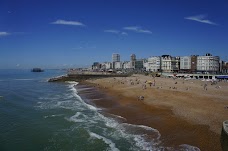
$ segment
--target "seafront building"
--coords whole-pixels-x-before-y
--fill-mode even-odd
[[[169,55],[162,55],[161,60],[161,70],[162,72],[166,72],[170,73],[173,72],[177,72],[179,71],[180,61],[180,57],[173,57]]]
[[[112,69],[112,63],[110,62],[103,62],[105,63],[101,63],[101,69],[103,70],[107,70]]]
[[[114,53],[113,55],[112,53],[112,62],[102,62],[104,63],[94,62],[91,69],[95,70],[108,71],[109,69],[120,70],[126,70],[133,71],[131,70],[142,71],[156,72],[169,73],[208,73],[228,73],[228,63],[220,60],[220,57],[216,56],[212,56],[209,52],[205,55],[201,56],[195,55],[188,56],[174,57],[170,55],[154,56],[150,57],[146,59],[136,59],[136,55],[135,54],[131,54],[130,59],[130,61],[125,61],[121,62],[120,59],[120,54],[118,54]]]
[[[122,69],[122,62],[113,62],[113,69]]]
[[[213,56],[209,53],[208,53],[204,56],[197,56],[197,72],[213,73],[215,73],[219,72],[220,60],[219,56]]]
[[[98,62],[94,62],[92,66],[93,71],[94,70],[97,70],[101,68],[101,64]]]
[[[175,72],[179,72],[180,68],[180,57],[176,56],[178,57],[172,57],[171,66],[172,71]]]
[[[137,70],[141,70],[145,67],[143,65],[145,61],[145,59],[136,59],[135,64],[135,68],[133,68]]]
[[[112,69],[121,69],[122,65],[120,61],[120,54],[114,53],[112,55]]]
[[[132,62],[130,61],[124,61],[122,65],[122,68],[125,69],[132,69]]]
[[[193,56],[184,56],[180,57],[180,72],[189,73],[193,73],[197,71],[197,56],[195,55],[191,55]]]
[[[112,55],[112,62],[120,62],[120,54],[114,53]]]
[[[212,56],[211,54],[207,53],[206,55],[202,56],[198,56],[194,55],[190,56],[186,56],[180,57],[180,72],[189,73],[197,73],[195,72],[202,73],[216,73],[220,71],[220,58],[217,56]]]
[[[161,68],[162,72],[172,72],[171,67],[171,63],[172,57],[169,55],[162,55],[161,60]]]
[[[220,67],[220,72],[226,74],[228,74],[228,62],[222,61],[221,60]]]
[[[146,60],[148,61],[144,63],[144,68],[145,66],[146,71],[159,72],[160,72],[161,68],[161,57],[159,56],[152,56],[154,57],[150,57]]]
[[[195,73],[197,70],[197,55],[192,55],[191,58],[191,68],[190,72],[193,73]]]
[[[131,60],[130,58],[131,67],[129,68],[134,69],[135,69],[136,60],[136,56],[137,55],[133,54],[130,56]]]
[[[186,70],[184,71],[191,70],[191,56],[182,56],[184,57],[180,57],[180,70]]]

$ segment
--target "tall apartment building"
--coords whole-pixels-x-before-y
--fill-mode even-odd
[[[112,68],[115,69],[119,68],[119,63],[117,62],[120,62],[120,54],[114,53],[112,55],[112,66],[113,64]]]
[[[219,63],[220,59],[219,56],[212,56],[212,55],[208,53],[204,56],[198,56],[197,59],[197,71],[204,72],[211,72],[209,73],[219,72]]]
[[[112,55],[112,62],[120,62],[120,54],[115,53],[113,54]]]
[[[131,63],[131,68],[134,69],[135,69],[136,57],[136,56],[137,55],[133,54],[132,53],[130,61]]]
[[[152,56],[154,57],[149,57],[147,60],[147,61],[144,66],[145,66],[146,70],[146,71],[159,72],[161,69],[161,57],[159,56]]]

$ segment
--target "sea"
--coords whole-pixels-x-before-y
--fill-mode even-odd
[[[102,109],[87,103],[84,98],[81,97],[79,92],[83,89],[90,89],[79,85],[79,82],[71,81],[60,83],[47,82],[49,78],[67,74],[65,70],[46,70],[43,72],[32,72],[29,70],[15,69],[1,69],[0,72],[0,151],[140,151],[147,150],[151,151],[164,150],[198,151],[199,148],[185,144],[180,145],[179,148],[175,148],[164,146],[163,147],[160,138],[161,136],[158,130],[144,125],[135,125],[127,123],[124,117],[117,115],[107,116]]]

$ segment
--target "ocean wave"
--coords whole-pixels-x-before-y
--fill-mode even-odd
[[[88,132],[91,137],[91,138],[95,138],[103,140],[106,144],[108,144],[111,150],[112,151],[120,151],[118,150],[120,149],[116,148],[115,143],[113,143],[110,139],[106,138],[105,137],[89,131]]]
[[[77,113],[69,118],[65,118],[69,121],[78,123],[79,121],[79,123],[84,122],[84,123],[89,121],[87,120],[88,118],[89,117],[85,115],[80,112],[77,112]]]
[[[65,115],[63,114],[55,114],[57,115],[54,114],[52,115],[48,115],[43,117],[45,118],[58,117]]]
[[[129,141],[133,146],[137,146],[141,150],[157,150],[157,148],[156,146],[160,143],[159,139],[161,135],[160,135],[159,131],[153,128],[147,126],[141,125],[136,125],[125,123],[119,123],[115,120],[111,118],[108,118],[99,113],[98,112],[99,117],[105,121],[106,126],[113,128],[117,129],[116,130],[113,134],[113,137],[117,139],[123,138],[128,139],[128,143]],[[147,139],[148,134],[151,134],[153,137],[153,139]],[[132,139],[134,140],[132,143]],[[145,131],[146,129],[146,133]]]
[[[201,150],[197,147],[186,144],[181,144],[183,145],[179,145],[181,151],[181,149],[188,151],[199,151]]]
[[[76,89],[74,84],[71,84],[69,87],[72,92],[72,95],[76,97],[82,104],[88,108],[88,109],[93,110],[95,111],[100,110],[100,109],[93,106],[89,104],[85,103],[86,102],[82,100],[82,99],[78,94],[77,89]]]
[[[121,116],[109,113],[107,114],[110,115],[116,119],[119,120],[120,119],[126,121],[127,121],[127,119]]]
[[[104,123],[109,129],[105,128],[105,126],[101,126],[100,128],[103,132],[102,131],[103,136],[110,137],[115,140],[124,139],[133,146],[134,146],[140,150],[153,150],[157,149],[156,145],[155,144],[159,142],[158,139],[160,138],[160,134],[156,129],[142,125],[136,125],[124,123],[120,123],[115,120],[115,119],[106,117],[100,113],[96,111],[92,111],[94,112],[88,115],[88,116],[84,114],[81,112],[76,112],[76,114],[65,120],[67,120],[71,122],[79,123],[83,124],[81,126],[86,129],[89,130],[94,129],[94,123],[99,123],[104,122]],[[147,140],[147,134],[153,134],[153,139],[149,140],[148,138]],[[110,131],[110,128],[114,129]],[[136,131],[138,132],[136,134],[135,130]],[[98,128],[97,125],[96,128]]]
[[[71,81],[65,81],[65,83],[74,84],[72,85],[77,85],[78,83],[79,82]]]
[[[122,123],[123,121],[126,122],[125,118],[118,115],[109,114],[111,115],[111,117],[107,117],[103,115],[100,111],[100,109],[86,103],[78,94],[78,92],[75,86],[78,82],[69,82],[67,86],[68,90],[66,94],[64,94],[48,97],[39,98],[48,101],[46,102],[38,102],[39,107],[43,109],[49,109],[60,108],[69,109],[77,112],[73,116],[67,117],[63,117],[68,121],[78,123],[74,126],[81,127],[89,132],[90,137],[103,140],[110,148],[110,150],[119,150],[113,142],[113,140],[121,140],[123,139],[132,146],[128,149],[135,150],[167,150],[172,151],[177,150],[200,151],[197,147],[185,144],[180,145],[178,149],[175,149],[171,147],[165,147],[161,145],[160,134],[158,130],[151,127],[146,126],[142,125],[137,125],[126,123]],[[93,133],[95,129],[99,129],[99,134]],[[57,116],[55,115],[51,115],[44,117],[47,118]]]
[[[79,92],[89,90],[94,89],[89,87],[88,87],[86,88],[79,88],[78,90]]]
[[[36,108],[41,109],[57,109],[61,108],[64,109],[75,110],[79,111],[79,110],[83,111],[84,109],[84,108],[81,103],[78,102],[73,100],[62,101],[58,101],[54,100],[53,101],[41,102],[37,103],[37,106],[35,106]]]
[[[115,139],[119,139],[121,138],[128,139],[128,142],[142,150],[155,150],[156,146],[155,144],[159,144],[160,142],[159,143],[160,134],[158,130],[142,125],[136,125],[125,123],[120,123],[119,124],[118,119],[126,120],[125,118],[117,115],[111,115],[115,118],[109,118],[98,112],[99,109],[89,104],[85,103],[82,99],[78,94],[78,92],[73,83],[72,82],[69,86],[70,90],[72,91],[74,96],[91,111],[94,113],[89,116],[90,117],[86,117],[80,112],[78,112],[73,116],[67,119],[67,120],[72,121],[77,123],[82,122],[88,124],[83,128],[88,128],[89,130],[91,125],[93,126],[92,122],[104,122],[105,125],[110,128],[115,129],[115,130],[112,134]],[[147,135],[145,134],[149,134],[153,136],[153,140],[146,139]],[[137,129],[141,132],[139,133],[135,133],[136,128]],[[108,134],[106,135],[111,135],[109,134]],[[93,119],[92,121],[90,120]]]

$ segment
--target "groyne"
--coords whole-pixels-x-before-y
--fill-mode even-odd
[[[221,135],[221,146],[223,150],[224,151],[228,151],[228,120],[227,120],[223,122],[223,125]]]
[[[64,76],[56,77],[49,79],[48,82],[60,82],[71,81],[75,81],[79,82],[84,80],[91,79],[105,78],[112,77],[127,77],[131,75],[127,74],[123,74],[107,73],[91,72],[83,72],[77,73],[73,72],[75,73],[68,73],[68,74]]]

